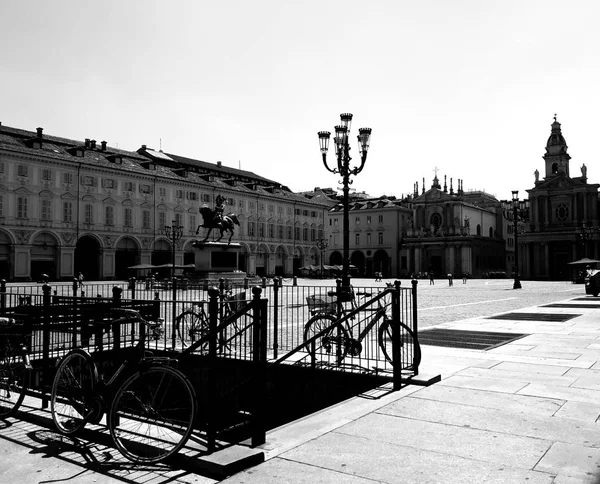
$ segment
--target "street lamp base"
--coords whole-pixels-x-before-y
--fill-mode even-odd
[[[520,280],[516,279],[515,280],[513,285],[513,289],[520,289],[522,288]]]

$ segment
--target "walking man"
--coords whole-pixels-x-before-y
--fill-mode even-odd
[[[82,273],[80,272],[79,271],[77,278],[79,285],[80,290],[83,286],[83,283],[84,277]]]
[[[430,285],[434,285],[435,284],[434,279],[434,275],[433,271],[430,271],[429,273],[429,277]]]

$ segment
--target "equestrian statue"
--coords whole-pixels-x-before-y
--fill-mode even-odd
[[[227,215],[223,215],[225,198],[220,195],[218,195],[216,199],[216,205],[214,210],[210,208],[205,204],[199,211],[203,218],[203,224],[198,226],[196,233],[198,235],[201,227],[209,229],[203,241],[204,242],[208,239],[213,229],[216,228],[220,230],[220,237],[215,241],[220,241],[222,238],[225,231],[229,232],[228,244],[230,243],[234,233],[234,226],[240,224],[236,214],[230,213]]]

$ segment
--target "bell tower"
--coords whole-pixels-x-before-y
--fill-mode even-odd
[[[546,146],[546,152],[544,156],[545,164],[545,177],[548,178],[563,173],[567,176],[569,176],[569,161],[571,157],[567,152],[567,145],[561,131],[561,124],[557,121],[556,114],[554,117],[554,121],[551,126],[551,133]]]

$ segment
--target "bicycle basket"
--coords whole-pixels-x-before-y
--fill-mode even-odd
[[[312,295],[306,297],[308,308],[311,313],[328,313],[332,314],[336,312],[336,300],[335,296]]]

